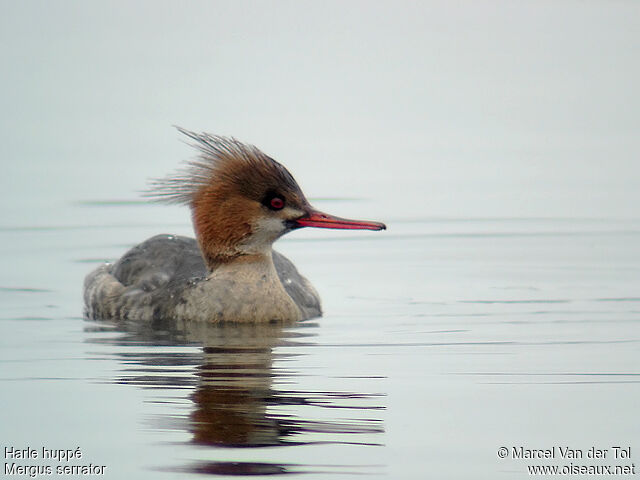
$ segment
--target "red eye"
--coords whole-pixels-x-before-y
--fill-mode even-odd
[[[283,208],[285,204],[284,200],[282,198],[278,197],[274,197],[270,200],[269,204],[271,208],[275,210],[279,210]]]

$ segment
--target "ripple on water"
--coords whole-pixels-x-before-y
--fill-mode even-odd
[[[313,346],[312,338],[315,334],[308,324],[289,328],[277,325],[206,325],[187,322],[161,321],[151,325],[90,323],[86,329],[91,335],[88,342],[115,347],[107,355],[119,358],[122,368],[110,381],[115,384],[130,385],[154,391],[155,402],[162,405],[162,412],[147,416],[145,424],[150,429],[187,433],[190,445],[211,449],[318,446],[337,444],[344,445],[375,446],[381,444],[384,427],[380,412],[384,410],[384,394],[352,391],[312,390],[297,388],[298,372],[286,362],[306,354],[307,347]],[[162,470],[223,475],[261,475],[312,472],[327,472],[374,473],[375,465],[288,464],[280,463],[211,461],[191,461],[181,465],[168,465]]]

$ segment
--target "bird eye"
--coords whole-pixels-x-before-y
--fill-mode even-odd
[[[285,202],[283,198],[276,196],[272,198],[271,198],[269,202],[269,207],[273,210],[280,210],[285,207]]]
[[[277,211],[283,209],[285,206],[286,202],[283,196],[276,191],[270,189],[266,194],[262,201],[262,204],[271,210]]]

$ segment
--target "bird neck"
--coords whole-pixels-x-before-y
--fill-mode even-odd
[[[302,312],[286,291],[280,280],[270,251],[268,255],[244,255],[217,265],[204,281],[200,282],[186,294],[185,303],[177,308],[186,310],[184,314],[209,321],[261,322],[276,321],[292,322],[302,319]]]

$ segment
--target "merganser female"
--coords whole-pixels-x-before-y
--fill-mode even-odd
[[[267,322],[272,321],[291,322],[321,316],[320,299],[315,289],[287,258],[271,249],[273,242],[286,233],[301,227],[380,230],[387,228],[382,223],[338,218],[313,209],[296,182],[286,168],[253,146],[244,144],[235,139],[203,133],[199,134],[178,128],[180,132],[193,139],[200,155],[175,175],[153,182],[150,194],[158,200],[190,205],[197,240],[173,235],[157,235],[134,247],[115,263],[101,265],[86,277],[84,287],[85,312],[90,318],[145,320],[168,318],[214,322]]]

